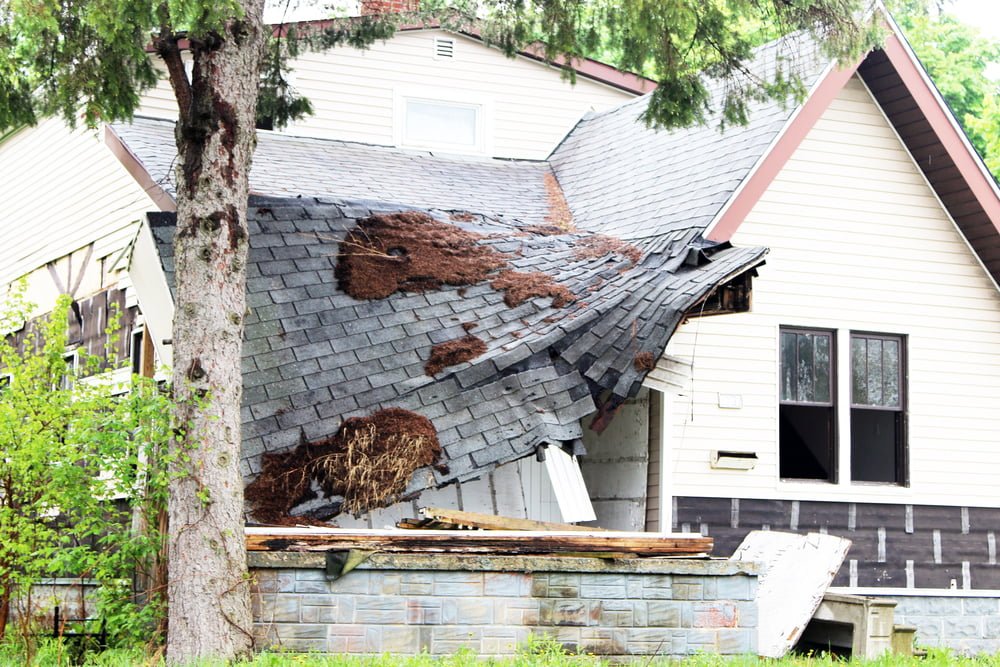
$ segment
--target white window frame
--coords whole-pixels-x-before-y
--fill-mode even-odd
[[[393,141],[397,147],[458,154],[493,155],[493,107],[492,100],[486,96],[459,90],[438,88],[404,86],[393,89]],[[475,144],[472,146],[461,144],[422,142],[410,142],[406,140],[405,132],[407,104],[412,101],[474,109],[476,113]]]

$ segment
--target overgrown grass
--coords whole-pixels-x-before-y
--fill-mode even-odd
[[[472,651],[460,651],[450,656],[436,657],[425,654],[410,656],[381,655],[359,656],[270,652],[259,654],[251,660],[237,663],[243,667],[609,667],[612,663],[598,656],[567,654],[556,641],[535,637],[514,656],[502,658],[482,658]],[[932,649],[925,658],[907,658],[888,655],[875,660],[841,659],[824,654],[813,656],[792,656],[777,660],[765,659],[752,656],[726,657],[710,654],[700,654],[683,658],[636,658],[632,664],[638,667],[975,667],[1000,666],[1000,655],[972,657],[964,657],[948,651]],[[148,654],[141,649],[115,649],[86,654],[82,663],[73,663],[73,649],[61,641],[44,640],[29,649],[21,642],[7,642],[0,644],[0,667],[62,667],[74,664],[81,664],[93,667],[163,667],[162,656]],[[223,662],[202,661],[190,667],[227,667]]]

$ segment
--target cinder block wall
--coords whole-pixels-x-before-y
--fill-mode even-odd
[[[967,654],[984,653],[994,653],[1000,650],[1000,599],[987,597],[909,597],[891,596],[898,603],[895,612],[896,623],[906,623],[917,627],[917,645],[947,647]]]
[[[724,561],[627,559],[615,561],[588,558],[377,555],[335,582],[326,578],[322,554],[253,553],[250,562],[256,578],[255,627],[260,647],[281,647],[292,650],[349,653],[448,654],[465,647],[488,656],[513,654],[531,633],[552,635],[570,649],[608,656],[689,654],[696,652],[751,654],[757,646],[756,565]]]

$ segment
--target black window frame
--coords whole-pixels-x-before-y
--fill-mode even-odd
[[[896,445],[895,481],[883,481],[855,479],[854,470],[848,471],[852,483],[905,487],[910,486],[909,469],[908,423],[908,386],[909,382],[908,363],[908,337],[904,334],[896,334],[852,329],[849,333],[848,349],[851,356],[849,360],[850,369],[849,388],[850,394],[849,415],[852,428],[855,422],[855,410],[883,411],[897,413],[898,428]],[[899,347],[899,355],[897,364],[898,406],[887,406],[876,404],[856,403],[853,389],[854,377],[854,343],[855,339],[890,341],[896,342]],[[852,436],[852,469],[854,465],[853,450],[855,443]]]
[[[778,340],[778,357],[779,379],[778,389],[779,407],[779,453],[778,460],[779,477],[782,481],[795,482],[814,482],[836,484],[840,480],[839,459],[839,438],[838,425],[839,421],[838,388],[839,387],[837,346],[837,330],[817,327],[780,326]],[[781,475],[781,434],[782,408],[789,406],[812,408],[827,408],[830,412],[828,417],[829,425],[828,457],[826,464],[829,474],[825,477],[794,477]],[[812,401],[786,400],[781,397],[784,368],[782,361],[782,334],[825,335],[829,341],[829,401],[824,402]]]

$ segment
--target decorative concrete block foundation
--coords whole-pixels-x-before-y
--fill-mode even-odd
[[[257,582],[254,602],[255,628],[260,646],[303,651],[350,653],[447,654],[466,647],[487,656],[510,655],[533,634],[548,634],[574,650],[609,656],[690,654],[699,651],[726,654],[748,654],[756,650],[757,602],[757,564],[719,560],[667,559],[616,559],[500,556],[410,555],[376,555],[337,581],[327,580],[324,555],[312,553],[250,553],[250,563]]]
[[[966,654],[995,653],[1000,645],[1000,597],[965,597],[899,596],[895,595],[891,598],[897,601],[895,617],[897,623],[905,623],[917,627],[916,642],[919,646],[938,646],[951,648]]]

